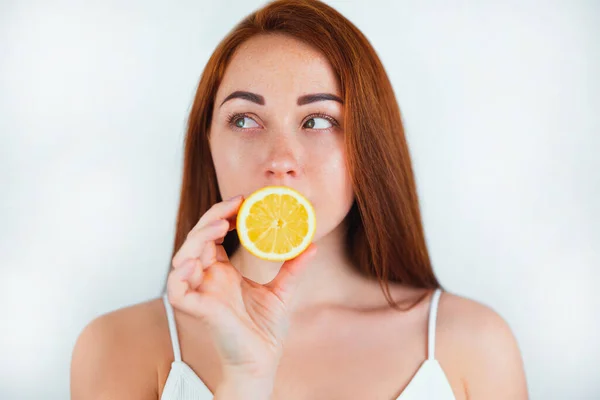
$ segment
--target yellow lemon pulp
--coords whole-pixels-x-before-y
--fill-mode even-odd
[[[283,261],[296,257],[310,245],[316,229],[316,221],[314,209],[310,202],[298,192],[288,187],[280,186],[267,186],[253,193],[243,202],[238,212],[236,227],[240,242],[249,252],[262,259],[274,261]]]

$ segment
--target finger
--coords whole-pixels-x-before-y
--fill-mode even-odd
[[[195,258],[187,261],[194,265],[193,272],[189,275],[188,280],[189,285],[191,290],[197,290],[203,282],[204,278],[204,269],[199,259]]]
[[[186,280],[181,277],[184,275],[178,274],[183,268],[177,270],[173,270],[169,276],[167,288],[167,296],[170,303],[175,307],[191,315],[201,318],[210,317],[218,312],[218,303],[215,303],[210,297],[198,291],[192,290],[187,290],[189,287]],[[202,270],[200,267],[196,270]]]
[[[207,317],[210,319],[219,313],[222,305],[214,299],[196,290],[191,290],[190,280],[193,280],[193,273],[197,271],[204,271],[199,265],[199,260],[191,260],[180,268],[172,271],[169,275],[167,283],[167,296],[170,303],[175,307],[191,315],[198,317],[202,319]]]
[[[190,262],[186,263],[181,268],[172,270],[169,274],[167,281],[167,291],[169,299],[176,302],[181,302],[183,298],[189,290],[190,286],[188,279],[193,272],[195,266],[191,259]]]
[[[230,262],[227,254],[223,246],[213,241],[211,242],[207,242],[202,251],[200,258],[201,263],[204,268],[206,268],[217,262]]]
[[[176,268],[180,267],[187,259],[194,258],[199,258],[202,254],[204,249],[207,244],[223,238],[227,233],[229,227],[227,222],[222,220],[216,220],[208,226],[203,229],[197,230],[190,233],[183,244],[173,258],[172,263],[173,267]]]
[[[228,232],[236,229],[237,219],[237,212],[236,210],[236,214],[233,216],[229,218],[225,219],[229,224],[229,227]],[[238,209],[239,211],[239,208]]]
[[[233,216],[228,219],[229,225],[230,223],[229,231],[232,231],[236,229],[237,217],[237,212],[236,210],[236,215]],[[238,209],[239,211],[239,206]]]
[[[289,302],[300,279],[302,273],[306,268],[310,261],[314,256],[317,249],[316,245],[311,244],[306,250],[294,259],[284,262],[277,275],[272,281],[265,285],[285,303]]]
[[[217,246],[217,255],[216,257],[218,262],[226,263],[230,263],[230,261],[228,255],[225,250],[226,249],[222,246]]]
[[[244,196],[240,195],[229,199],[229,200],[214,204],[209,210],[205,212],[196,225],[192,230],[199,229],[209,224],[213,221],[220,219],[228,220],[233,218],[236,214]]]
[[[217,246],[214,241],[212,242],[208,242],[204,247],[201,254],[200,259],[202,265],[206,267],[210,266],[217,261],[216,255],[217,257]]]

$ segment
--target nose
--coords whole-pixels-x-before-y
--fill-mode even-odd
[[[275,160],[271,160],[267,169],[266,174],[269,179],[278,179],[293,178],[297,177],[298,173],[297,168],[294,163],[287,159],[279,159]]]
[[[300,173],[300,166],[298,158],[299,151],[298,144],[290,135],[282,134],[284,135],[279,135],[271,141],[271,147],[266,161],[265,170],[266,177],[270,180],[279,180],[277,181],[298,177]]]

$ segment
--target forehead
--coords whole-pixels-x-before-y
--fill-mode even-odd
[[[258,93],[264,96],[268,105],[270,96],[279,98],[287,96],[295,100],[299,94],[326,92],[341,96],[336,76],[326,57],[319,51],[299,40],[288,36],[271,34],[256,36],[243,43],[235,52],[226,70],[217,94],[217,101],[221,100],[231,92],[237,90],[245,90]]]

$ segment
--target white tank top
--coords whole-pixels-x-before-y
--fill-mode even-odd
[[[439,363],[435,358],[435,334],[437,311],[441,289],[437,289],[434,293],[431,300],[428,325],[428,357],[422,364],[412,379],[396,400],[455,400],[451,387]],[[166,293],[163,297],[167,315],[170,334],[173,348],[174,359],[160,400],[213,400],[213,394],[196,374],[182,359],[172,305],[168,301]]]

